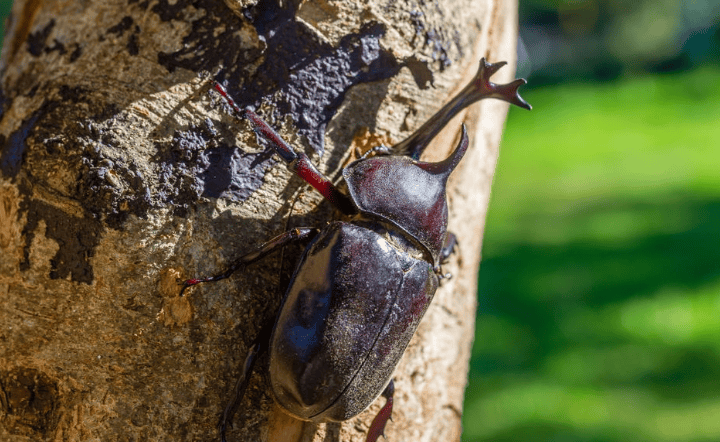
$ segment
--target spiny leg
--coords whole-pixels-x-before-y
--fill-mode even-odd
[[[260,245],[250,252],[242,256],[231,264],[227,270],[222,273],[213,276],[186,280],[183,284],[180,294],[181,297],[187,288],[202,282],[218,281],[229,277],[234,272],[258,260],[279,248],[291,242],[314,237],[320,230],[315,228],[294,228]],[[222,442],[226,442],[225,435],[227,427],[231,425],[231,421],[237,406],[247,387],[248,381],[258,355],[267,348],[274,323],[274,318],[263,327],[258,338],[251,347],[243,365],[242,373],[236,384],[233,398],[225,409],[218,425]]]
[[[366,442],[376,442],[381,435],[385,437],[384,432],[387,421],[391,419],[393,405],[394,385],[394,381],[392,379],[384,391],[383,391],[382,396],[386,398],[386,402],[373,420],[367,434]]]
[[[253,126],[255,132],[269,143],[286,164],[288,168],[317,190],[337,208],[348,216],[358,212],[348,196],[339,191],[330,180],[317,170],[304,152],[297,152],[274,131],[266,122],[250,109],[241,110],[227,92],[223,86],[215,81],[214,88],[230,106],[238,116],[248,119]]]
[[[254,343],[251,347],[243,365],[243,369],[241,375],[238,379],[235,387],[235,391],[232,399],[225,408],[218,425],[221,436],[221,441],[226,442],[226,432],[228,427],[232,427],[232,418],[236,410],[238,404],[240,400],[244,395],[253,368],[257,357],[259,353],[258,344]]]
[[[517,79],[510,83],[500,85],[492,83],[489,78],[507,62],[491,63],[486,62],[485,58],[481,58],[479,70],[471,81],[463,90],[444,106],[409,137],[392,148],[396,153],[407,155],[417,160],[430,142],[451,119],[463,109],[476,101],[486,98],[496,98],[529,110],[531,106],[518,94],[518,88],[522,85],[527,83],[525,79]]]
[[[441,251],[440,260],[441,264],[446,263],[451,255],[453,254],[458,243],[456,235],[451,232],[447,232],[447,234]]]
[[[437,276],[441,279],[450,279],[453,275],[449,272],[443,274],[441,265],[448,262],[450,256],[453,254],[458,243],[456,235],[451,232],[447,232],[447,235],[443,244],[443,246],[440,252],[440,261],[439,265],[435,266],[434,270]]]
[[[236,411],[237,407],[245,392],[255,363],[258,355],[266,351],[268,347],[274,324],[274,318],[271,318],[262,329],[258,337],[250,349],[244,362],[241,375],[236,383],[235,389],[233,397],[226,407],[217,426],[221,435],[221,442],[226,442],[226,432],[228,427],[232,427],[232,418]]]
[[[236,271],[258,260],[272,252],[278,248],[294,241],[314,237],[320,230],[316,228],[294,228],[260,245],[254,250],[242,256],[235,261],[222,273],[212,276],[185,280],[179,296],[183,296],[184,291],[189,287],[201,283],[221,280],[229,277]]]
[[[363,154],[359,156],[359,159],[364,159],[371,156],[380,156],[391,155],[392,151],[390,147],[383,145],[379,145],[373,147]]]

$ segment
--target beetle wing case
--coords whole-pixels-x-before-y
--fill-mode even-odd
[[[343,421],[360,413],[382,392],[435,293],[439,281],[429,262],[413,258],[394,247],[378,233],[365,227],[338,221],[330,224],[309,246],[298,267],[289,288],[275,327],[270,346],[270,382],[277,402],[290,413],[302,419],[320,421]]]

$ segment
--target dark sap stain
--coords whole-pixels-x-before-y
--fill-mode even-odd
[[[153,5],[152,12],[157,14],[162,21],[169,21],[174,19],[178,20],[181,19],[182,11],[187,7],[187,3],[181,1],[161,0]],[[193,2],[193,6],[197,8],[204,8],[209,12],[212,7],[221,7],[224,5],[211,1],[201,1],[203,0]],[[226,10],[227,14],[232,14],[230,10]]]
[[[62,100],[62,101],[66,101],[76,103],[83,101],[88,91],[84,88],[76,86],[61,85],[58,92]]]
[[[69,60],[71,63],[75,61],[81,56],[82,52],[81,46],[80,45],[76,43],[75,48],[70,55]]]
[[[271,153],[264,152],[258,153],[244,153],[235,148],[219,147],[202,152],[202,163],[205,169],[200,176],[204,184],[203,197],[228,198],[234,201],[242,201],[246,199],[258,188],[262,185],[265,171],[275,163]]]
[[[129,29],[133,28],[129,35],[126,47],[130,55],[137,55],[139,51],[138,39],[137,35],[140,31],[140,27],[134,24],[133,18],[129,16],[125,16],[118,23],[107,30],[107,33],[116,34],[119,38]]]
[[[40,85],[39,84],[35,84],[26,94],[26,96],[31,98],[34,97]]]
[[[7,98],[4,92],[4,89],[0,88],[0,121],[3,118],[5,110],[10,106],[11,102],[9,104]]]
[[[3,176],[13,178],[17,175],[20,170],[26,146],[26,139],[35,126],[42,112],[41,110],[37,110],[29,119],[23,121],[19,128],[12,132],[4,143],[0,155],[0,166]]]
[[[158,153],[154,161],[159,170],[159,185],[157,192],[161,199],[175,208],[176,215],[182,216],[199,197],[218,198],[227,198],[233,201],[245,201],[262,183],[266,170],[276,163],[267,152],[251,153],[243,152],[239,148],[222,143],[212,120],[206,119],[203,123],[182,131],[176,131],[171,142],[156,145]]]
[[[443,70],[451,65],[453,61],[449,51],[454,44],[461,58],[463,54],[459,32],[456,28],[451,37],[445,29],[429,27],[427,25],[428,21],[424,17],[425,13],[416,9],[410,13],[410,19],[415,29],[415,38],[421,39],[423,47],[430,48],[433,61],[440,63],[440,69]]]
[[[205,9],[206,14],[191,22],[191,30],[182,40],[183,49],[172,53],[158,52],[158,62],[171,72],[180,67],[197,72],[202,71],[213,71],[222,65],[233,69],[241,69],[249,63],[258,59],[262,54],[262,49],[258,47],[243,47],[242,41],[239,35],[242,30],[246,31],[249,25],[234,14],[222,1],[212,0],[196,0],[192,6]],[[159,0],[152,9],[162,21],[179,20],[184,20],[184,8],[188,6],[180,1],[169,4],[168,0]]]
[[[116,34],[120,36],[133,25],[134,22],[131,16],[124,16],[119,23],[112,27],[107,30],[108,33],[112,33]]]
[[[50,53],[54,51],[56,51],[61,55],[65,54],[67,52],[65,48],[64,44],[56,39],[54,39],[54,43],[53,46],[49,46],[44,49],[44,52],[49,54]]]
[[[131,213],[143,219],[152,208],[171,208],[175,216],[185,216],[200,198],[227,198],[233,201],[244,201],[258,188],[262,185],[265,173],[275,162],[268,152],[248,153],[221,141],[232,137],[231,129],[223,127],[219,130],[209,118],[197,124],[174,132],[172,140],[155,142],[156,153],[148,163],[140,164],[130,155],[124,155],[118,147],[122,145],[122,140],[117,140],[106,124],[87,120],[80,126],[82,130],[76,134],[78,138],[92,140],[82,154],[83,165],[77,187],[77,198],[95,218],[102,219],[111,228],[121,229],[123,223]],[[102,117],[94,120],[102,122]]]
[[[6,429],[10,434],[29,437],[33,439],[47,439],[57,425],[56,413],[60,406],[60,401],[57,384],[54,380],[44,373],[34,368],[17,367],[11,370],[0,372],[0,407],[3,417],[3,423]]]
[[[371,23],[363,27],[358,34],[352,34],[342,38],[338,47],[334,48],[321,42],[316,44],[314,48],[310,42],[314,40],[314,36],[307,35],[307,31],[290,17],[284,17],[282,23],[271,22],[273,29],[261,28],[268,34],[265,61],[251,79],[241,79],[241,73],[228,72],[227,78],[231,94],[239,99],[238,105],[258,107],[266,97],[273,96],[273,114],[264,116],[271,121],[280,121],[284,115],[292,115],[298,135],[305,138],[310,146],[319,154],[324,151],[324,135],[326,126],[342,103],[346,92],[354,85],[388,78],[397,74],[401,65],[393,56],[380,48],[379,41],[386,31],[383,24]],[[244,84],[235,92],[232,85]],[[275,60],[285,60],[282,64]]]
[[[30,248],[36,231],[42,220],[46,226],[45,236],[55,241],[60,246],[51,259],[49,277],[53,279],[67,279],[88,284],[93,282],[93,269],[90,261],[99,240],[103,210],[93,212],[88,209],[103,204],[96,195],[83,195],[82,191],[87,185],[86,177],[79,175],[77,181],[70,186],[71,192],[68,196],[80,202],[85,210],[83,216],[75,216],[47,203],[32,198],[33,191],[27,178],[20,179],[19,172],[25,163],[35,165],[31,172],[33,185],[52,187],[48,180],[53,168],[64,168],[72,174],[82,162],[83,143],[93,144],[91,133],[82,129],[81,116],[87,114],[87,109],[77,103],[87,104],[87,92],[81,88],[62,86],[15,131],[10,135],[4,145],[1,160],[3,175],[17,178],[22,195],[21,211],[26,220],[22,233],[24,238],[23,257],[20,268],[26,271],[30,266]],[[68,125],[64,122],[75,120],[78,124]],[[97,105],[104,110],[113,107]]]
[[[383,24],[375,22],[367,23],[359,32],[344,36],[336,48],[319,38],[304,24],[294,19],[299,1],[285,1],[281,7],[277,0],[261,0],[255,5],[245,10],[246,23],[225,9],[218,12],[216,3],[209,0],[198,0],[195,6],[206,7],[208,14],[192,22],[192,30],[183,40],[183,49],[173,53],[160,53],[157,60],[170,71],[180,67],[195,71],[223,68],[219,75],[240,107],[259,107],[264,101],[272,100],[273,110],[271,115],[264,115],[271,125],[275,125],[289,115],[294,122],[297,133],[312,149],[321,154],[324,149],[324,133],[327,124],[335,114],[349,88],[357,84],[387,79],[397,74],[401,67],[409,66],[420,87],[427,88],[432,75],[429,69],[416,59],[408,63],[398,59],[380,47],[380,41],[386,30]],[[179,19],[179,2],[172,6],[161,0],[153,9],[164,20]],[[259,39],[256,47],[243,49],[238,35],[241,28],[252,25]],[[260,61],[261,55],[265,59],[253,70],[247,70],[248,66]],[[208,30],[221,28],[226,30],[217,36]]]
[[[25,239],[24,258],[20,266],[21,270],[26,270],[30,267],[29,256],[30,247],[37,227],[40,220],[44,220],[46,227],[45,236],[56,241],[59,245],[59,249],[51,260],[50,279],[64,279],[69,276],[74,281],[91,284],[93,280],[93,269],[90,262],[98,243],[101,229],[100,221],[90,217],[75,217],[60,209],[37,200],[30,200],[23,208],[26,213],[27,221],[22,232]]]
[[[52,30],[55,25],[55,20],[51,19],[44,28],[33,33],[30,33],[27,40],[28,46],[28,50],[31,54],[35,56],[39,56],[42,54],[46,44],[46,41]]]
[[[248,152],[223,141],[234,138],[230,127],[206,120],[174,132],[171,140],[155,142],[156,154],[147,164],[127,152],[113,125],[129,124],[122,103],[108,103],[93,97],[95,92],[64,86],[5,140],[1,140],[0,168],[5,176],[16,177],[25,160],[29,164],[67,168],[75,177],[68,196],[82,204],[83,214],[74,216],[30,197],[32,189],[24,188],[26,205],[22,207],[26,219],[23,269],[29,267],[29,248],[41,220],[47,225],[46,236],[61,245],[51,263],[51,276],[91,284],[94,270],[89,264],[103,227],[121,229],[129,214],[144,218],[150,209],[171,207],[175,216],[183,216],[202,198],[227,198],[233,201],[244,201],[262,185],[266,171],[277,163],[269,151]],[[196,15],[179,51],[158,54],[158,61],[167,69],[185,68],[196,72],[221,70],[219,74],[240,106],[256,106],[271,101],[271,110],[265,117],[276,126],[287,119],[293,121],[301,141],[320,154],[324,149],[323,135],[327,124],[338,110],[349,88],[357,84],[387,79],[397,74],[403,66],[409,67],[418,85],[424,89],[432,84],[432,72],[426,64],[412,57],[401,61],[380,47],[380,41],[386,31],[385,26],[376,22],[368,23],[355,33],[347,34],[335,47],[321,40],[304,24],[295,20],[298,1],[263,0],[245,11],[245,18],[237,17],[221,0],[193,0],[192,7],[206,11]],[[137,36],[141,30],[132,18],[124,17],[106,32],[127,39],[126,48],[133,55],[139,52]],[[185,1],[158,0],[151,9],[162,20],[186,20]],[[29,51],[38,55],[48,49],[46,44],[54,25],[53,20],[28,39]],[[40,185],[52,186],[48,170],[38,168],[33,171]],[[81,45],[68,46],[72,62],[82,54]],[[250,36],[249,41],[242,41],[240,35]],[[51,50],[62,50],[56,43]]]
[[[136,26],[134,32],[129,36],[128,41],[126,46],[130,55],[138,55],[139,51],[138,39],[138,35],[140,31],[140,27]]]

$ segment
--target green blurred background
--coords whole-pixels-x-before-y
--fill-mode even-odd
[[[720,441],[720,162],[720,1],[520,0],[519,75],[530,79],[522,94],[535,108],[530,112],[515,108],[510,110],[488,216],[479,281],[477,328],[463,421],[465,442],[495,441],[699,442]],[[11,2],[1,0],[0,15],[7,16]]]
[[[463,441],[526,442],[554,441],[641,442],[720,441],[720,137],[720,1],[520,0],[520,74],[531,81],[522,94],[534,107],[532,113],[516,108],[510,110],[491,198],[479,277],[477,326],[463,420]]]

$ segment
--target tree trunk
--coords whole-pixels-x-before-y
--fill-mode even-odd
[[[0,171],[0,440],[217,440],[217,420],[230,397],[241,366],[261,324],[273,318],[302,246],[289,246],[224,281],[196,287],[180,298],[178,280],[217,272],[244,251],[294,226],[323,226],[333,209],[259,145],[248,125],[230,117],[208,92],[211,79],[223,80],[240,106],[254,106],[294,147],[306,151],[326,174],[336,179],[356,148],[402,141],[472,77],[480,58],[511,63],[492,78],[500,84],[513,78],[516,35],[515,1],[448,0],[443,2],[376,0],[364,1],[142,0],[87,2],[16,0],[2,53],[1,78]],[[466,110],[440,134],[427,152],[427,159],[443,159],[453,147],[462,120],[468,125],[472,146],[449,182],[450,228],[459,237],[459,249],[446,267],[455,277],[444,281],[396,371],[395,413],[386,431],[388,441],[459,441],[461,410],[473,332],[476,279],[485,214],[507,103],[487,100]],[[303,425],[275,409],[263,371],[268,361],[260,357],[228,440],[361,441],[383,400],[379,400],[358,417],[342,424]]]

